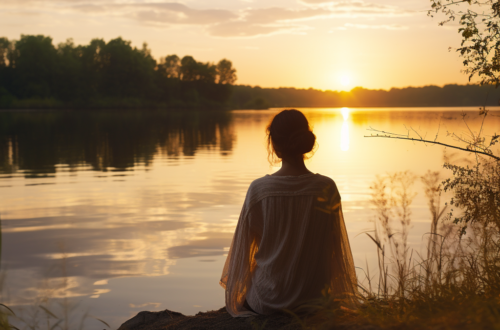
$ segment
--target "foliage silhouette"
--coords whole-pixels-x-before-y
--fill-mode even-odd
[[[357,87],[348,92],[326,90],[286,88],[266,88],[238,85],[234,85],[229,104],[236,109],[251,108],[284,107],[437,107],[460,106],[483,106],[486,100],[486,106],[498,105],[500,98],[500,89],[494,89],[493,86],[463,85],[450,84],[442,87],[434,86],[395,88],[388,90],[373,90]]]
[[[71,39],[54,47],[51,37],[28,35],[22,35],[19,41],[0,38],[0,108],[6,109],[61,108],[170,108],[265,109],[272,107],[408,107],[497,105],[500,99],[500,90],[491,90],[491,86],[457,85],[414,87],[387,90],[373,90],[357,87],[349,92],[340,91],[286,88],[265,88],[233,85],[236,80],[236,71],[230,60],[222,59],[217,64],[197,62],[191,55],[180,58],[176,55],[161,57],[158,62],[152,56],[146,44],[139,49],[132,46],[130,42],[118,37],[106,43],[103,39],[94,39],[87,45],[75,45]]]
[[[500,85],[500,3],[496,0],[431,0],[431,10],[427,11],[429,16],[440,13],[445,15],[446,19],[439,24],[442,25],[449,23],[459,17],[459,27],[458,31],[462,37],[461,46],[456,50],[463,59],[463,64],[465,68],[464,72],[469,75],[469,81],[476,76],[482,84]]]
[[[175,55],[169,55],[156,62],[146,44],[140,49],[133,47],[129,41],[118,38],[106,42],[101,39],[94,39],[87,45],[75,45],[71,39],[54,47],[51,37],[39,35],[22,35],[19,41],[10,41],[5,38],[0,38],[0,108],[52,108],[56,107],[89,108],[119,108],[142,107],[180,108],[187,107],[204,108],[225,107],[229,98],[232,84],[236,79],[236,71],[229,60],[221,60],[218,64],[197,62],[192,56],[186,56],[181,60]]]

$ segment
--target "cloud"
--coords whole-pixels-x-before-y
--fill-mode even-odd
[[[108,2],[99,4],[89,3],[79,4],[68,8],[85,13],[104,14],[109,14],[134,18],[140,22],[161,24],[198,25],[206,26],[238,18],[238,15],[228,10],[212,9],[199,10],[190,8],[183,4],[177,3],[135,3],[121,4]]]
[[[176,3],[159,3],[157,4],[144,4],[129,6],[134,9],[137,9],[136,16],[138,20],[142,21],[162,23],[184,24],[195,25],[209,25],[238,18],[236,14],[227,10],[220,10],[216,9],[200,10],[192,9],[182,4]]]
[[[254,37],[270,35],[284,33],[298,32],[307,28],[307,27],[284,25],[273,25],[275,26],[268,25],[268,26],[256,24],[250,24],[246,22],[229,22],[208,27],[207,31],[209,35],[219,37]]]
[[[336,16],[348,16],[352,17],[361,16],[404,16],[411,15],[414,11],[405,10],[395,6],[367,2],[360,0],[342,1],[320,0],[301,0],[302,3],[313,8],[324,8],[329,10]]]
[[[331,11],[324,9],[313,9],[309,8],[297,10],[277,7],[270,7],[272,8],[252,9],[246,10],[243,14],[244,20],[253,24],[267,24],[281,22],[290,22],[328,17],[332,14]]]
[[[242,12],[240,18],[216,24],[208,27],[207,31],[210,35],[220,37],[252,37],[282,33],[302,33],[311,28],[307,23],[307,21],[322,19],[349,17],[349,18],[362,17],[381,17],[402,16],[411,15],[410,11],[403,10],[393,6],[389,6],[378,4],[368,3],[361,1],[343,1],[337,2],[318,0],[306,0],[311,3],[315,3],[328,4],[328,6],[312,7],[308,7],[300,9],[290,9],[278,7],[255,9],[248,9]],[[397,25],[379,25],[371,28],[398,29]],[[351,27],[364,28],[360,26],[346,26]]]
[[[328,17],[329,11],[322,9],[309,9],[295,10],[276,7],[271,8],[255,9],[248,9],[242,12],[241,17],[237,20],[225,22],[208,27],[207,31],[210,35],[220,37],[252,37],[282,33],[302,33],[306,30],[310,29],[310,27],[302,23],[304,21]]]
[[[117,0],[104,0],[100,1],[90,0],[54,0],[50,1],[32,0],[17,0],[20,8],[30,2],[30,7],[38,5],[49,11],[61,12],[74,11],[87,15],[127,17],[144,24],[171,26],[175,25],[198,26],[203,27],[205,32],[210,36],[227,38],[245,38],[287,33],[304,33],[312,28],[310,21],[316,20],[347,17],[351,18],[360,17],[389,17],[410,15],[411,12],[394,6],[365,2],[360,0],[348,1],[314,0],[301,0],[302,7],[295,9],[280,7],[256,8],[247,8],[239,10],[213,9],[195,9],[179,2],[144,2],[137,0],[125,2],[117,2]],[[11,4],[10,7],[14,6],[12,0],[5,0]],[[387,24],[386,29],[395,29]]]
[[[354,24],[346,23],[345,26],[348,27],[356,28],[361,29],[378,29],[397,30],[404,30],[409,28],[406,26],[402,26],[397,24],[383,25],[372,25],[358,24]]]
[[[196,10],[179,3],[142,3],[140,4],[119,4],[97,5],[84,4],[73,7],[77,10],[99,14],[108,12],[119,13],[123,16],[131,17],[143,23],[166,25],[193,25],[204,26],[209,35],[220,37],[252,37],[282,33],[299,33],[310,28],[298,22],[328,17],[332,15],[331,11],[320,8],[306,8],[298,10],[276,7],[257,9],[246,9],[236,12],[216,9]]]
[[[407,26],[403,26],[396,24],[391,24],[375,25],[357,24],[347,23],[342,26],[335,28],[335,30],[347,30],[348,28],[365,29],[375,29],[396,30],[405,30],[409,28]],[[330,31],[330,33],[332,32],[334,31]]]

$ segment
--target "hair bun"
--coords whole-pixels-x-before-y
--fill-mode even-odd
[[[304,154],[310,152],[313,148],[315,143],[316,137],[310,130],[300,130],[290,136],[289,141],[288,149],[290,153],[297,154]]]
[[[308,158],[304,155],[312,152],[316,141],[316,137],[311,130],[307,119],[302,112],[295,109],[285,109],[273,117],[272,121],[267,128],[268,158],[271,164],[275,163],[275,156],[280,159],[288,157],[295,157],[300,156],[304,159]]]

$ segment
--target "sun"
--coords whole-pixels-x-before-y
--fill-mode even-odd
[[[341,74],[339,78],[341,85],[345,87],[351,84],[351,78],[349,74],[343,73],[345,74]]]

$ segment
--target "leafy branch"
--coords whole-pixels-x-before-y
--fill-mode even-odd
[[[500,2],[497,0],[430,0],[432,4],[428,14],[431,17],[438,13],[444,14],[447,18],[439,23],[441,26],[455,20],[458,16],[460,28],[457,30],[462,36],[461,47],[455,49],[463,59],[464,73],[469,74],[469,82],[475,75],[479,78],[481,84],[490,84],[496,87],[500,86]],[[464,10],[462,5],[468,5]],[[481,13],[479,9],[483,10]]]

